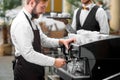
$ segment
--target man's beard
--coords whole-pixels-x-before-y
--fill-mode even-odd
[[[31,16],[32,14],[32,19],[37,18],[39,18],[38,14],[36,14],[32,12]]]
[[[37,3],[36,5],[33,9],[31,15],[32,15],[32,19],[37,18],[39,18],[39,14],[38,16],[36,9]]]

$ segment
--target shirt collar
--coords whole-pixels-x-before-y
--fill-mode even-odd
[[[23,12],[27,15],[30,20],[31,20],[32,16],[25,8],[23,8]]]

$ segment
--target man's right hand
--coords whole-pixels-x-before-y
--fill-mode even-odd
[[[55,61],[54,66],[57,68],[59,68],[65,65],[66,63],[66,61],[64,59],[60,58],[56,58]]]

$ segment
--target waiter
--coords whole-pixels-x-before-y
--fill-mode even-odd
[[[94,0],[80,0],[81,2],[81,6],[74,11],[72,25],[73,29],[77,31],[82,29],[83,30],[93,31],[97,31],[101,33],[102,34],[109,34],[110,29],[109,28],[108,19],[106,13],[103,8],[97,6],[93,1]],[[92,70],[96,62],[96,61],[91,60],[91,59],[95,59],[95,55],[94,57],[93,53],[88,53],[90,52],[81,54],[82,57],[87,57],[89,59],[90,69]]]
[[[14,66],[14,80],[44,80],[44,67],[42,66],[53,66],[57,68],[61,67],[65,64],[65,60],[61,58],[55,58],[49,57],[41,53],[41,46],[48,47],[59,47],[61,45],[65,45],[68,50],[68,44],[71,42],[75,41],[75,39],[59,39],[49,38],[42,32],[40,26],[39,28],[39,24],[35,20],[35,18],[38,18],[41,13],[42,15],[45,11],[45,7],[46,8],[48,4],[48,0],[24,0],[25,5],[24,6],[23,8],[16,17],[13,21],[12,25],[11,26],[11,31],[10,29],[11,37],[12,41],[15,47],[15,51],[16,63]]]
[[[109,34],[109,28],[108,19],[106,13],[103,8],[99,7],[91,0],[80,0],[82,4],[81,5],[83,6],[81,6],[74,11],[73,19],[72,23],[72,27],[76,30],[85,29],[83,30],[97,31],[104,34]]]

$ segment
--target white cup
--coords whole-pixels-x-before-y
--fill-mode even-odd
[[[62,15],[64,17],[70,17],[70,14],[66,12],[63,12]]]
[[[50,15],[52,17],[56,17],[57,15],[57,13],[53,12],[51,12]]]
[[[76,34],[70,33],[68,33],[68,38],[76,38]]]
[[[62,17],[62,14],[60,13],[59,12],[58,17]]]

